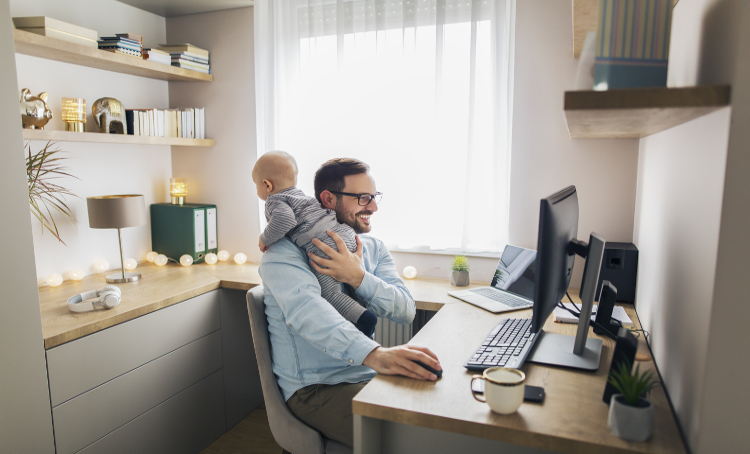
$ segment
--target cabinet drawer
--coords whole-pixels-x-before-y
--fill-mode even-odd
[[[101,439],[83,449],[80,453],[91,454],[97,453],[108,454],[150,454],[181,454],[198,453],[225,432],[223,377],[222,371],[218,371]]]
[[[51,402],[53,407],[178,348],[219,329],[220,325],[219,304],[219,291],[212,291],[181,303],[171,306],[48,350],[47,357]]]
[[[66,454],[75,452],[113,431],[222,368],[221,331],[219,330],[152,361],[53,408],[57,454]]]

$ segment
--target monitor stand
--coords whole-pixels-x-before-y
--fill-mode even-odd
[[[531,362],[594,371],[598,369],[603,341],[599,339],[591,339],[587,338],[594,299],[606,242],[601,236],[592,232],[588,244],[576,240],[570,244],[573,252],[586,258],[582,288],[580,293],[581,301],[581,316],[578,323],[576,336],[553,334],[540,331],[533,348],[526,360]]]
[[[585,349],[582,355],[578,355],[573,353],[575,341],[575,337],[567,335],[552,334],[542,331],[526,361],[530,362],[585,370],[590,371],[596,371],[599,365],[603,340],[590,338],[586,339]]]

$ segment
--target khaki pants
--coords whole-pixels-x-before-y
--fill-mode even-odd
[[[353,448],[353,426],[352,399],[368,382],[362,382],[353,384],[347,383],[332,385],[317,384],[308,386],[297,391],[287,402],[288,407],[296,417],[309,426],[315,429],[325,437],[339,442]]]

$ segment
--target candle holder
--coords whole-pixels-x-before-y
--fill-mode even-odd
[[[182,178],[170,178],[170,189],[171,203],[174,205],[183,205],[185,202],[185,198],[187,194],[187,186],[186,179]]]
[[[84,128],[86,116],[86,108],[85,99],[81,98],[68,98],[64,97],[62,100],[62,119],[65,125],[65,131],[84,132]]]

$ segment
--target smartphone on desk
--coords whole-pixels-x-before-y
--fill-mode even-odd
[[[527,402],[538,403],[542,403],[544,399],[545,395],[544,389],[541,387],[527,385],[525,386],[524,401]],[[485,385],[484,380],[475,380],[472,384],[472,389],[475,393],[479,394],[483,394]]]

